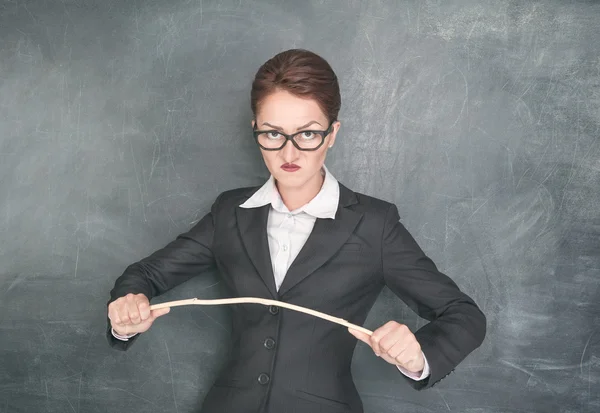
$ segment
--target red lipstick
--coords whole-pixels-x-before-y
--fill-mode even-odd
[[[292,163],[286,163],[281,166],[281,170],[282,169],[287,172],[294,172],[300,169],[300,166],[297,165]]]

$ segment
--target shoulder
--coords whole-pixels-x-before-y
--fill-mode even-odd
[[[217,197],[214,203],[214,207],[221,208],[234,207],[239,205],[252,196],[261,186],[250,186],[248,187],[240,187],[232,189],[227,190],[220,193]]]
[[[339,182],[342,202],[350,200],[351,207],[356,211],[375,216],[385,219],[389,215],[398,215],[398,211],[395,204],[386,200],[352,190],[340,183]]]

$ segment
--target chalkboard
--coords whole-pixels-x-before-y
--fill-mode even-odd
[[[126,352],[110,349],[105,338],[106,304],[114,281],[128,265],[166,244],[204,215],[220,191],[262,183],[269,175],[251,138],[249,95],[252,78],[260,65],[276,53],[294,47],[306,48],[326,57],[338,75],[342,91],[341,130],[326,163],[337,179],[352,189],[397,203],[403,222],[430,257],[478,303],[488,318],[488,333],[484,343],[435,388],[420,392],[409,387],[393,368],[359,342],[351,368],[367,412],[599,412],[600,406],[600,3],[591,1],[291,1],[215,1],[19,0],[0,3],[0,412],[196,412],[227,353],[230,321],[227,307],[179,307],[160,320]],[[380,296],[364,327],[373,329],[392,319],[416,329],[425,323],[387,289]],[[160,297],[160,301],[195,297],[218,298],[224,295],[217,273],[199,276]]]

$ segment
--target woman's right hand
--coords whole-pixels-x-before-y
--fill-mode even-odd
[[[133,294],[131,293],[119,298],[108,305],[108,316],[111,321],[111,325],[114,331],[120,335],[129,335],[135,333],[142,333],[148,330],[154,321],[160,316],[167,314],[171,308],[163,308],[156,310],[150,310],[150,304],[148,298],[143,294]]]

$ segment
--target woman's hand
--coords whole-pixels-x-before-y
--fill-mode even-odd
[[[355,329],[349,328],[347,330],[357,338],[370,346],[378,357],[382,357],[387,362],[403,368],[414,373],[421,373],[424,368],[425,361],[421,349],[421,347],[414,335],[406,325],[394,321],[390,321],[373,332],[371,336]]]
[[[108,305],[108,316],[111,321],[111,326],[117,334],[124,335],[128,335],[134,333],[142,333],[148,330],[152,324],[158,317],[169,313],[170,308],[163,308],[156,310],[150,310],[150,306],[148,298],[143,294],[130,294],[119,298]]]

